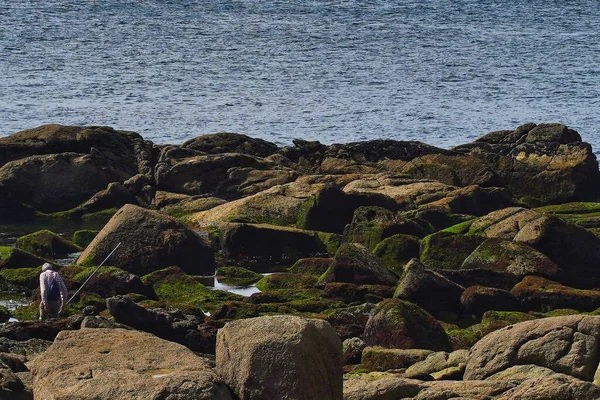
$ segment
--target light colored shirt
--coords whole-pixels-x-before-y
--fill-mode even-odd
[[[46,270],[40,274],[39,280],[40,284],[41,299],[45,304],[48,300],[47,299],[48,291],[53,281],[56,281],[58,284],[60,292],[62,305],[67,302],[68,296],[68,291],[64,282],[61,276],[57,272],[50,270]]]

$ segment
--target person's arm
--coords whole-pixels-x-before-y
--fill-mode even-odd
[[[61,304],[60,311],[62,311],[62,309],[66,304],[68,300],[68,290],[64,281],[60,275],[56,274],[55,278],[58,282],[61,295]]]
[[[42,305],[48,304],[47,303],[47,291],[46,278],[45,280],[46,275],[43,271],[40,275],[39,279],[40,285],[40,293],[41,301]]]

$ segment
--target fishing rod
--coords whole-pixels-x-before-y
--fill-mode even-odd
[[[75,297],[84,287],[87,283],[96,273],[111,256],[117,249],[121,244],[121,242],[120,241],[117,245],[108,255],[96,269],[90,275],[84,282],[81,286],[71,297],[66,303],[65,306],[71,302]]]

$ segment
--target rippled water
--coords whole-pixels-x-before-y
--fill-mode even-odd
[[[524,122],[562,122],[576,129],[596,150],[600,149],[600,4],[597,0],[569,1],[300,1],[83,0],[28,0],[3,2],[0,12],[0,136],[44,123],[99,124],[137,131],[158,143],[177,143],[203,133],[232,130],[288,145],[295,136],[327,143],[380,138],[418,140],[444,147],[463,143],[491,130],[513,128]]]

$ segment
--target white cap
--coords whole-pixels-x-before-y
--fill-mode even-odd
[[[46,262],[42,266],[42,271],[50,270],[54,269],[53,268],[51,264]]]

